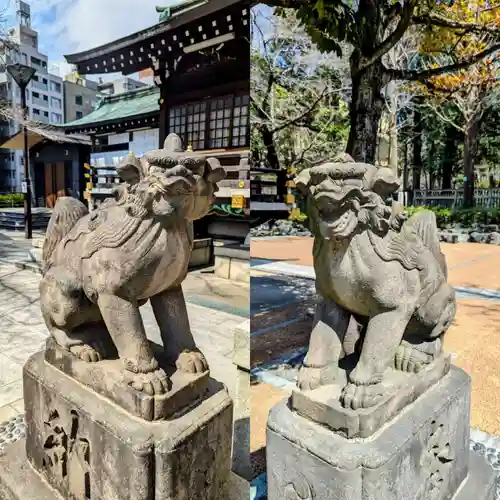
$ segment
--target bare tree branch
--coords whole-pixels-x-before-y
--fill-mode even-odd
[[[360,71],[365,69],[373,64],[394,47],[399,42],[406,32],[410,23],[413,10],[418,0],[407,0],[404,4],[400,12],[400,19],[396,28],[379,46],[375,48],[372,54],[367,58],[363,58],[360,65]]]
[[[456,72],[462,69],[465,69],[480,61],[490,54],[500,49],[500,42],[499,42],[492,45],[486,49],[460,62],[442,66],[437,68],[426,69],[421,71],[398,69],[391,69],[385,68],[391,78],[399,80],[419,81],[423,81],[443,74]]]

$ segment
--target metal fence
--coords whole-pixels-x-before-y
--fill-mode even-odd
[[[463,190],[450,189],[444,190],[415,190],[412,204],[415,206],[439,206],[449,208],[460,208],[463,204]],[[474,189],[474,196],[475,206],[481,208],[500,208],[500,189]]]

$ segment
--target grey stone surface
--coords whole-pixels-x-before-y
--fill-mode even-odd
[[[213,201],[217,182],[226,176],[218,160],[182,150],[180,138],[173,133],[166,138],[164,149],[149,152],[139,159],[129,155],[116,169],[123,182],[117,186],[115,196],[106,200],[91,214],[79,200],[67,197],[59,198],[53,211],[43,246],[42,267],[43,277],[40,284],[40,300],[43,317],[49,332],[60,346],[84,361],[94,363],[109,358],[103,339],[110,337],[122,363],[119,370],[124,384],[150,395],[163,394],[169,390],[170,382],[167,374],[159,366],[149,345],[139,307],[150,299],[162,337],[166,357],[182,371],[197,373],[208,371],[207,361],[196,345],[191,331],[181,284],[186,277],[193,246],[193,221],[207,214]]]
[[[152,351],[162,370],[168,375],[171,385],[168,391],[163,394],[150,395],[142,391],[137,391],[129,385],[122,383],[121,368],[121,362],[117,357],[94,363],[89,363],[78,358],[60,347],[50,336],[45,351],[45,360],[56,368],[72,377],[102,396],[106,397],[133,415],[137,416],[150,421],[170,418],[187,408],[201,399],[206,391],[209,378],[209,372],[191,373],[180,370],[173,366],[168,364],[163,355],[163,350],[161,346],[151,343]]]
[[[61,496],[47,485],[47,484],[32,468],[26,458],[25,441],[16,441],[15,445],[9,447],[6,453],[0,455],[0,498],[3,500],[64,500]],[[224,486],[224,490],[218,500],[248,500],[250,496],[250,484],[245,480],[239,477],[235,473],[230,473],[228,480]]]
[[[237,365],[246,369],[246,370],[250,370],[250,319],[247,319],[235,328],[234,337],[234,345],[233,362]]]
[[[267,444],[268,500],[285,500],[292,498],[323,500],[437,500],[466,499],[460,491],[467,491],[480,483],[485,486],[476,491],[473,498],[493,500],[494,473],[485,463],[481,464],[474,458],[469,460],[469,413],[470,379],[461,369],[453,368],[437,385],[427,391],[396,418],[369,439],[348,439],[293,412],[285,401],[275,406],[269,415]]]
[[[324,385],[311,391],[293,390],[291,398],[291,406],[297,413],[318,423],[325,425],[340,435],[349,438],[366,438],[372,435],[379,429],[399,414],[406,406],[414,401],[440,380],[450,370],[450,361],[449,356],[442,356],[430,365],[418,373],[407,373],[396,370],[383,382],[384,392],[383,398],[374,406],[358,411],[343,407],[340,400],[341,392],[338,384]],[[344,372],[343,378],[347,383],[347,374]],[[395,390],[391,390],[390,382],[394,384]]]
[[[308,353],[299,374],[298,386],[303,390],[311,390],[323,385],[337,384],[341,392],[340,400],[343,407],[358,410],[375,406],[384,398],[387,386],[396,391],[393,367],[402,372],[420,372],[442,354],[444,336],[456,313],[455,293],[447,282],[447,266],[440,248],[436,218],[431,211],[423,211],[409,217],[398,203],[385,201],[400,187],[391,169],[356,162],[346,156],[342,161],[320,165],[302,171],[295,181],[297,188],[307,196],[309,225],[315,237],[313,251],[317,290],[320,297],[311,335]],[[356,359],[346,381],[339,374],[339,366],[350,356]]]
[[[104,500],[190,500],[196,498],[217,500],[223,496],[224,486],[230,471],[232,427],[232,402],[225,389],[213,380],[204,399],[188,411],[171,421],[149,422],[136,418],[44,362],[43,352],[31,357],[25,367],[24,386],[26,409],[26,450],[29,463],[65,498]],[[0,468],[0,483],[4,489],[11,483],[4,463]]]
[[[233,471],[247,481],[251,479],[252,473],[250,459],[250,347],[250,320],[248,319],[237,326],[234,333],[234,343],[233,362],[237,366],[236,379],[236,392],[234,400],[234,423],[233,446]]]

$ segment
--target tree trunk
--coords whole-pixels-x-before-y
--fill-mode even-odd
[[[272,133],[266,125],[259,125],[259,129],[264,145],[266,149],[266,159],[268,163],[268,167],[276,170],[280,169],[280,164],[278,156],[274,142],[274,138]]]
[[[466,124],[464,148],[464,156],[463,160],[464,172],[464,208],[472,208],[474,205],[474,165],[477,149],[477,143],[479,127],[479,120],[475,117]]]
[[[374,164],[376,157],[378,128],[382,113],[384,102],[382,94],[382,90],[385,84],[384,80],[385,74],[381,61],[377,61],[366,69],[358,72],[355,54],[351,58],[352,97],[350,104],[350,129],[346,152],[357,161]]]
[[[390,107],[389,114],[389,153],[388,166],[393,172],[396,178],[398,178],[398,141],[397,118],[397,110],[398,112],[397,104],[396,83],[392,81],[387,84],[386,90],[386,94],[388,98]]]
[[[487,93],[487,86],[482,86],[477,89],[475,112],[466,124],[465,131],[464,156],[463,160],[464,166],[464,208],[470,208],[474,206],[474,165],[477,153],[479,132],[484,109],[483,103]]]
[[[422,117],[420,111],[417,106],[414,111],[413,144],[413,183],[413,190],[417,190],[420,189],[421,178],[422,164],[422,138],[423,128]]]
[[[442,189],[451,189],[452,187],[453,167],[455,163],[457,154],[457,146],[456,142],[457,136],[457,131],[454,127],[449,125],[446,130],[446,135],[443,161],[442,162]]]

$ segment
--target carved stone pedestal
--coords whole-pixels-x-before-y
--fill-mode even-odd
[[[397,416],[368,438],[346,439],[346,433],[336,432],[292,411],[288,401],[283,401],[272,409],[268,423],[267,444],[268,500],[312,499],[317,500],[455,500],[494,500],[495,475],[484,459],[469,451],[469,418],[470,378],[461,370],[453,366],[447,375],[408,406]]]
[[[24,391],[27,434],[26,441],[12,446],[0,460],[0,499],[5,500],[45,500],[57,498],[68,500],[217,500],[225,497],[225,484],[231,468],[232,402],[224,387],[212,379],[207,384],[206,392],[185,412],[172,415],[166,420],[153,422],[139,418],[93,390],[75,380],[45,361],[43,352],[33,356],[24,367]]]

